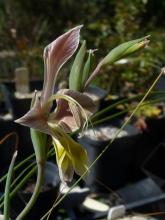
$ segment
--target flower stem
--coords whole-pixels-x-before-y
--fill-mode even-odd
[[[42,161],[38,162],[38,167],[37,165],[38,169],[37,180],[35,188],[32,196],[30,200],[26,206],[16,219],[17,220],[23,220],[24,218],[29,212],[34,205],[39,195],[41,188],[44,178],[45,162],[45,161],[40,162]]]

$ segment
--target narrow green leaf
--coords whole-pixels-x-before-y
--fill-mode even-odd
[[[19,179],[17,183],[14,186],[10,193],[10,198],[12,199],[15,195],[24,185],[33,174],[36,173],[37,169],[37,166],[35,166],[31,169],[30,170],[24,178]],[[2,208],[4,204],[3,199],[5,197],[1,196],[0,199],[0,209]],[[49,149],[48,156],[49,157],[53,155],[54,155],[54,150],[52,147],[50,151]],[[30,160],[30,157],[27,157],[25,160],[19,163],[16,167],[18,167],[19,168],[22,163],[23,162],[26,160],[26,162]],[[22,174],[24,171],[23,169]]]
[[[17,150],[16,150],[13,155],[9,168],[6,182],[5,189],[4,205],[4,220],[9,220],[10,208],[10,187],[13,174],[14,166],[17,155]]]
[[[72,66],[69,78],[69,88],[73,90],[80,91],[81,91],[82,85],[82,69],[84,61],[84,59],[86,52],[86,41],[83,41],[82,45],[79,50],[76,56]]]

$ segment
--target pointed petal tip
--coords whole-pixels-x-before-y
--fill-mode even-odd
[[[82,24],[80,25],[79,25],[73,28],[74,29],[80,29],[85,25]]]
[[[83,26],[84,25],[79,25],[69,30],[69,32],[71,32],[75,31],[79,34],[80,31]]]
[[[17,119],[13,121],[16,123],[19,123],[19,119]]]
[[[22,118],[19,118],[13,121],[18,124],[22,124],[23,121]]]
[[[27,115],[25,115],[13,121],[16,123],[21,125],[28,126],[28,120]]]
[[[78,31],[78,33],[79,33],[81,29],[83,26],[84,25],[79,25],[69,30],[70,32],[74,31]]]
[[[152,35],[149,35],[145,36],[145,38],[150,38],[151,36]]]
[[[76,26],[80,29],[85,25],[82,24],[80,25]]]

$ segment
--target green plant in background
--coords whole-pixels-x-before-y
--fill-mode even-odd
[[[155,76],[151,73],[155,72],[155,66],[160,67],[163,62],[162,58],[164,53],[164,41],[159,38],[163,38],[164,29],[163,25],[165,5],[163,0],[157,1],[137,0],[133,1],[127,0],[122,1],[108,0],[102,0],[82,1],[76,2],[72,0],[63,0],[56,2],[52,0],[46,2],[42,0],[39,2],[36,0],[30,0],[26,3],[21,0],[14,1],[8,0],[2,0],[0,4],[0,36],[1,40],[0,45],[0,50],[11,51],[15,53],[14,57],[6,57],[6,59],[1,59],[0,65],[1,79],[14,79],[14,68],[24,66],[28,67],[31,78],[41,78],[43,74],[43,66],[41,53],[43,46],[47,44],[50,40],[54,38],[54,32],[59,33],[66,27],[69,28],[79,23],[84,23],[86,27],[83,33],[84,39],[88,39],[88,44],[89,48],[101,48],[97,59],[101,59],[109,50],[117,45],[121,42],[136,38],[145,33],[151,33],[153,38],[153,47],[149,48],[150,52],[142,53],[137,65],[141,67],[137,70],[136,65],[131,67],[133,75],[136,74],[141,80],[141,85],[148,81],[148,85]],[[103,69],[104,73],[97,81],[98,85],[103,87],[111,92],[116,93],[120,89],[122,94],[122,85],[128,81],[124,78],[118,79],[118,85],[115,78],[111,77],[114,83],[110,85],[107,81],[110,72],[109,67]],[[124,76],[127,72],[117,67],[112,69],[116,74],[124,72]],[[138,86],[135,82],[137,93],[140,89],[140,82]]]
[[[160,108],[158,106],[154,106],[149,103],[150,104],[147,104],[143,106],[136,112],[135,116],[139,118],[143,117],[148,118],[155,118],[159,116],[160,116],[161,112],[162,112]]]

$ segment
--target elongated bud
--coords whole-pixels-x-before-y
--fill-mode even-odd
[[[89,50],[88,58],[87,59],[84,66],[82,78],[82,87],[84,87],[85,83],[89,77],[91,69],[92,63],[92,57],[95,50]]]
[[[86,80],[85,87],[83,88],[87,88],[93,79],[99,74],[101,67],[108,64],[112,64],[117,61],[139,50],[147,46],[149,42],[148,38],[150,37],[148,36],[145,37],[134,40],[123,43],[111,50],[101,61],[96,67],[95,69],[87,81]]]
[[[86,52],[86,41],[83,41],[83,43],[80,48],[73,63],[70,74],[69,79],[69,88],[76,91],[81,91],[82,85],[82,69],[84,61],[84,59]]]
[[[117,61],[122,58],[131,54],[147,46],[149,42],[148,37],[150,36],[148,36],[134,40],[123,43],[116,47],[108,53],[108,54],[101,62],[102,65],[111,64]]]

